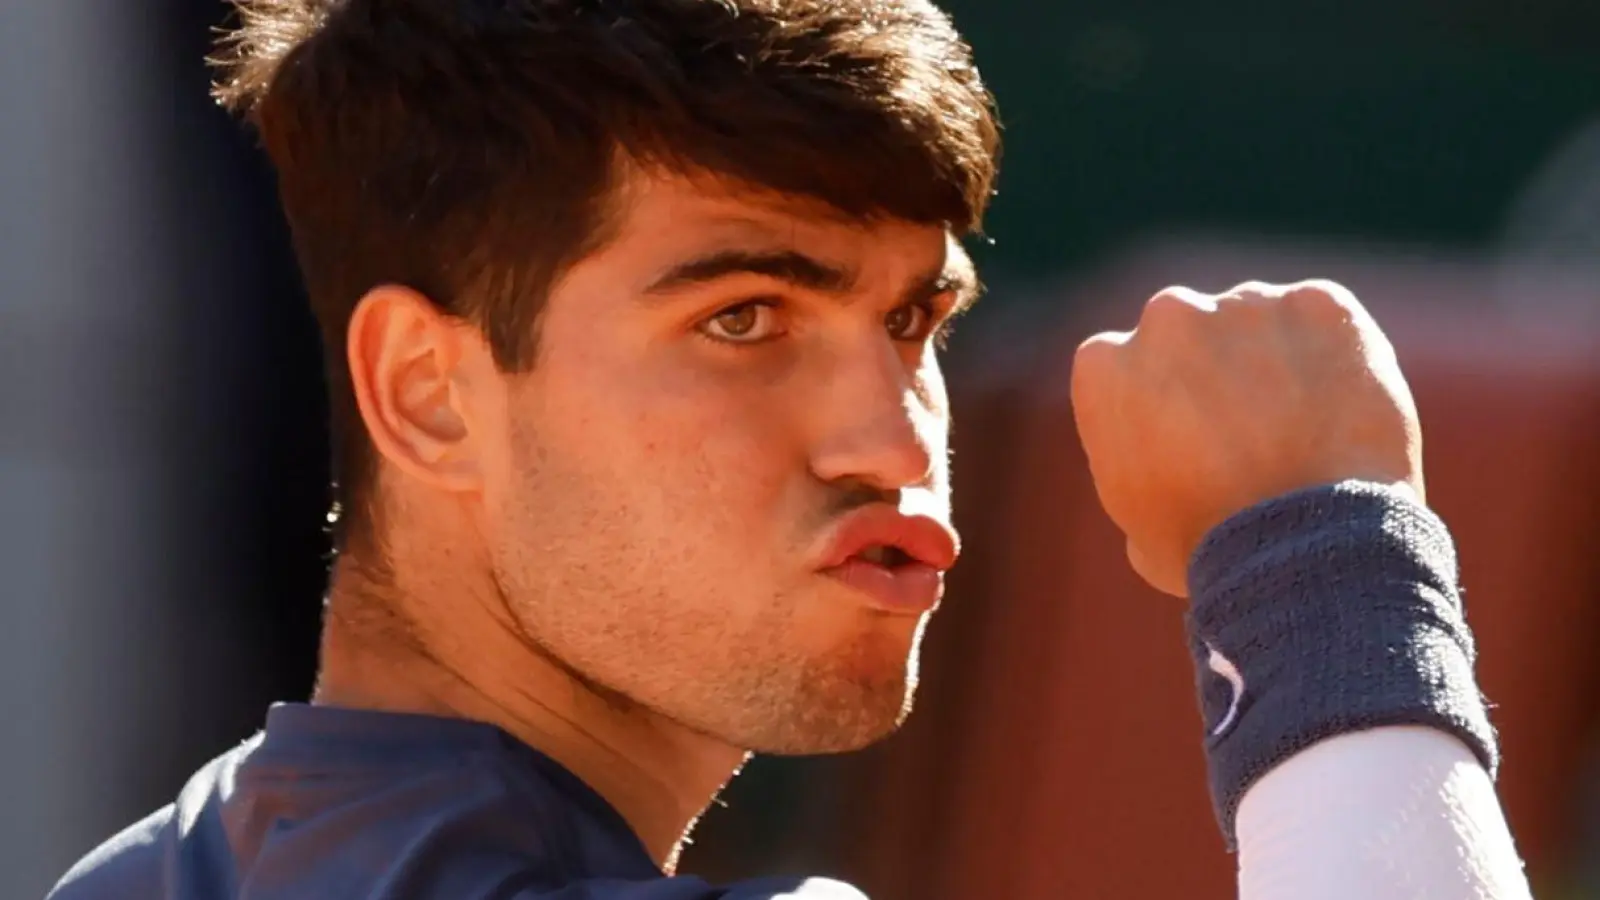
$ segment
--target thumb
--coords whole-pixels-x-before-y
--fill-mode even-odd
[[[1126,544],[1126,554],[1135,573],[1157,590],[1180,599],[1188,597],[1187,575],[1185,571],[1174,572],[1165,570],[1154,565],[1147,554],[1130,538]]]

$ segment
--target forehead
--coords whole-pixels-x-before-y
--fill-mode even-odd
[[[863,220],[851,218],[818,201],[754,188],[706,175],[696,177],[650,174],[634,171],[616,193],[610,238],[596,256],[607,258],[608,267],[640,268],[640,276],[686,257],[724,249],[756,251],[794,250],[859,274],[864,283],[906,280],[940,268],[971,268],[966,254],[943,226],[889,219]]]

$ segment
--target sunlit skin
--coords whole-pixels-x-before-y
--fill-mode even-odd
[[[382,287],[364,298],[349,329],[348,354],[362,414],[381,458],[379,527],[392,579],[364,578],[362,559],[345,557],[335,573],[317,703],[459,716],[496,723],[561,762],[619,808],[660,864],[671,870],[681,837],[750,752],[811,753],[856,749],[891,733],[909,711],[926,611],[885,609],[817,568],[819,556],[844,515],[877,503],[949,523],[948,402],[936,354],[938,332],[975,294],[971,263],[943,227],[888,220],[850,221],[817,204],[716,182],[634,172],[620,193],[615,232],[600,250],[576,264],[552,289],[539,328],[538,361],[524,374],[501,373],[477,328],[442,315],[425,299],[401,287]]]

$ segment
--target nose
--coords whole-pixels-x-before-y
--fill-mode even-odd
[[[948,416],[941,373],[933,361],[910,368],[900,350],[889,341],[881,341],[869,351],[862,351],[847,359],[835,359],[818,402],[814,406],[815,429],[811,465],[815,476],[827,482],[855,481],[887,492],[937,484],[938,467],[943,464],[948,440]]]

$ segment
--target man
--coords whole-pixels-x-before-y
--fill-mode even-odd
[[[911,708],[919,640],[959,549],[949,524],[948,411],[935,349],[976,289],[960,238],[976,230],[992,186],[998,141],[988,95],[948,19],[922,0],[258,0],[231,41],[219,96],[251,116],[279,170],[283,201],[329,350],[343,512],[318,685],[312,704],[274,707],[261,734],[202,769],[172,804],[89,855],[56,888],[55,898],[751,898],[860,896],[834,881],[775,879],[718,887],[673,872],[694,820],[750,754],[850,751],[890,734]],[[1076,410],[1101,494],[1143,576],[1170,593],[1190,595],[1218,814],[1240,849],[1244,897],[1523,897],[1527,891],[1489,779],[1496,747],[1474,684],[1447,533],[1425,508],[1415,412],[1383,334],[1336,285],[1246,286],[1218,299],[1175,289],[1151,301],[1136,332],[1086,343],[1075,373]]]

